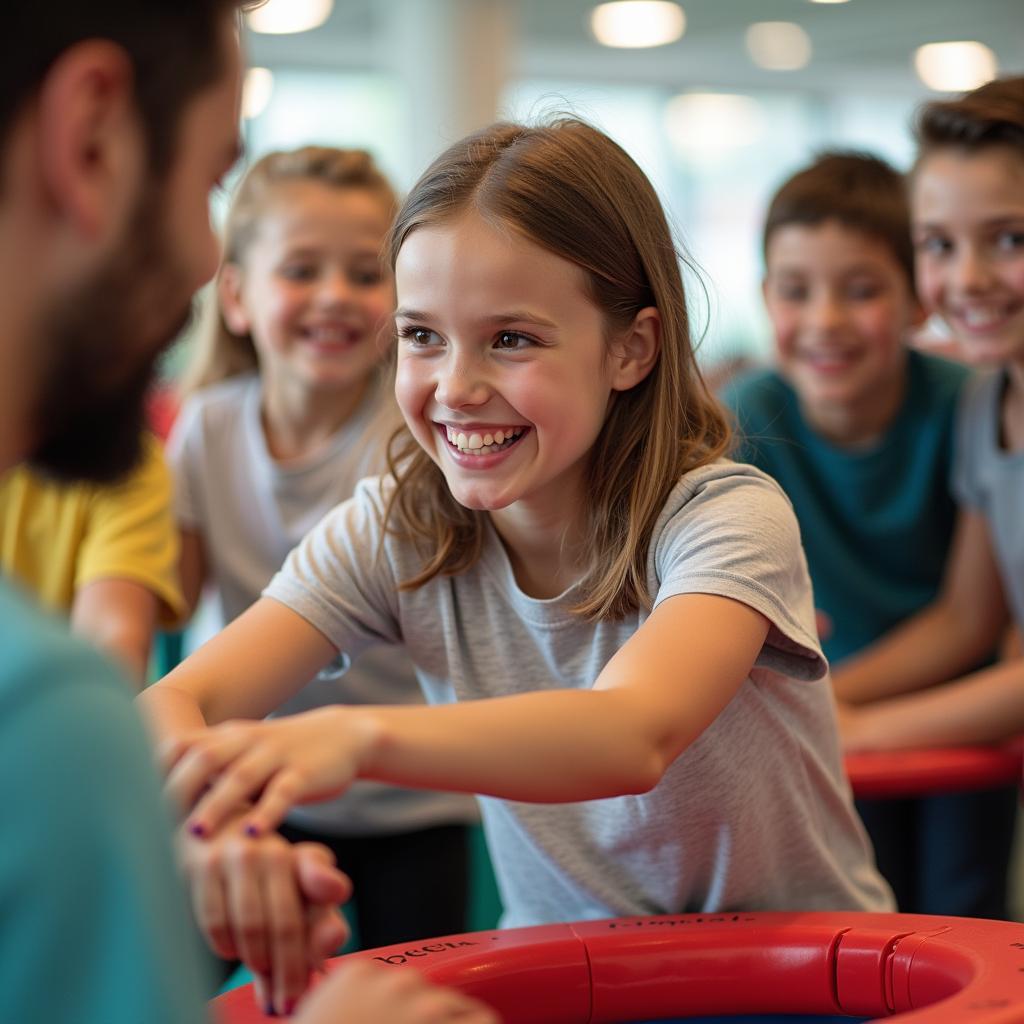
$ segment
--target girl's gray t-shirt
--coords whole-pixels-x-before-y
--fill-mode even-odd
[[[977,375],[968,382],[962,395],[957,418],[957,441],[953,471],[954,492],[959,503],[982,513],[986,518],[1007,601],[1018,627],[1024,630],[1024,451],[1007,451],[1001,447],[1001,405],[1007,382],[1005,371],[994,371]]]
[[[750,676],[718,718],[670,767],[658,785],[646,793],[555,806],[481,797],[485,827],[509,926],[621,915],[766,909],[893,909],[892,896],[877,871],[843,776],[827,667],[816,640],[811,589],[793,510],[775,482],[754,468],[724,460],[687,474],[674,488],[656,524],[648,558],[648,584],[656,605],[679,593],[709,593],[740,600],[769,618],[770,632]],[[357,654],[367,643],[404,643],[429,701],[439,703],[550,689],[591,687],[607,662],[648,618],[642,610],[616,622],[587,623],[569,611],[579,596],[573,589],[550,601],[531,598],[520,590],[498,536],[489,528],[480,562],[470,570],[406,592],[397,588],[423,564],[411,543],[381,529],[389,481],[369,479],[306,537],[263,593],[300,613],[342,651]],[[679,664],[679,700],[686,700],[686,665]]]
[[[175,511],[179,523],[200,530],[209,563],[219,627],[227,624],[254,603],[294,546],[335,506],[353,495],[358,480],[383,468],[379,442],[382,432],[377,394],[372,394],[323,448],[304,460],[281,465],[269,454],[261,421],[261,387],[258,375],[247,374],[200,391],[184,403],[168,445],[168,458],[175,480]],[[288,820],[306,828],[339,835],[379,835],[477,819],[473,798],[361,782],[341,799],[294,808]],[[277,713],[289,714],[329,704],[421,704],[423,699],[406,652],[388,644],[367,649],[352,667],[344,658],[326,669]]]

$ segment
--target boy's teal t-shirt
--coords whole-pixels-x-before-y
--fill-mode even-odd
[[[795,391],[776,371],[764,370],[747,373],[727,386],[722,396],[737,418],[740,436],[735,458],[756,465],[778,481],[794,505],[807,555],[817,606],[831,618],[832,634],[822,643],[826,655],[833,664],[856,652],[932,601],[939,590],[955,523],[956,507],[951,488],[955,410],[968,371],[957,364],[912,350],[908,352],[907,389],[901,409],[883,438],[869,449],[843,450],[815,433],[803,417]]]
[[[65,1024],[198,1024],[206,1019],[203,1001],[212,988],[202,965],[198,935],[190,922],[185,893],[173,865],[170,821],[165,809],[153,760],[126,683],[98,653],[69,635],[65,625],[40,613],[29,600],[0,579],[0,803],[4,818],[0,848],[0,990],[3,994],[3,1020]]]

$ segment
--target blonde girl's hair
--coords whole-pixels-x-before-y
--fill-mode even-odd
[[[587,513],[585,549],[593,553],[592,566],[582,581],[582,599],[573,611],[590,621],[617,619],[653,603],[647,587],[647,555],[655,525],[669,494],[682,475],[721,456],[729,447],[730,433],[725,416],[703,380],[693,352],[679,259],[664,212],[651,183],[625,151],[598,130],[576,118],[561,118],[536,128],[500,122],[451,146],[425,172],[400,209],[387,244],[392,267],[405,240],[420,227],[442,223],[468,210],[507,227],[583,270],[589,295],[605,316],[608,342],[630,326],[641,308],[656,306],[661,318],[661,351],[648,377],[628,391],[615,392],[607,417],[589,456],[585,480]],[[389,445],[389,467],[397,482],[385,511],[389,531],[411,538],[425,553],[423,569],[401,586],[412,590],[439,576],[455,575],[473,566],[480,557],[485,534],[485,513],[462,507],[451,495],[441,471],[402,426]]]
[[[306,146],[295,150],[273,152],[261,158],[245,174],[233,198],[225,223],[223,264],[243,265],[248,250],[258,232],[260,224],[274,198],[276,187],[283,183],[314,181],[334,188],[366,191],[380,200],[389,224],[397,207],[397,196],[367,150]],[[251,336],[231,333],[224,321],[217,299],[213,298],[207,305],[198,335],[192,359],[182,378],[180,390],[183,395],[255,369],[257,365],[256,351]]]

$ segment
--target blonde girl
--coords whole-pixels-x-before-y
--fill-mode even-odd
[[[925,104],[917,121],[919,155],[912,174],[911,205],[919,296],[928,309],[947,322],[964,358],[982,370],[969,385],[959,409],[953,479],[961,515],[946,586],[936,601],[886,639],[872,654],[855,665],[848,690],[856,694],[872,676],[889,678],[897,699],[847,709],[843,714],[844,740],[852,748],[888,748],[993,742],[1024,732],[1024,659],[1018,656],[937,689],[924,689],[970,666],[978,651],[992,650],[1010,624],[1024,631],[1024,534],[1020,504],[1024,498],[1024,76],[995,80],[960,98]]]
[[[396,393],[403,418],[388,476],[361,484],[354,497],[310,532],[254,607],[147,695],[147,710],[167,742],[170,787],[191,810],[191,827],[209,835],[240,802],[255,799],[247,824],[256,834],[273,826],[293,803],[343,790],[356,778],[479,793],[509,926],[620,914],[759,908],[889,908],[892,898],[875,870],[842,774],[826,667],[815,636],[813,602],[794,515],[778,487],[758,471],[723,459],[729,439],[722,413],[703,383],[692,352],[678,260],[662,208],[648,180],[623,150],[591,126],[568,118],[539,128],[499,124],[454,145],[425,172],[400,211],[389,242],[398,292]],[[405,644],[432,707],[328,708],[276,723],[218,722],[262,716],[337,651],[357,652],[372,639]]]
[[[382,332],[394,305],[393,279],[381,250],[397,204],[392,189],[366,152],[318,147],[268,154],[252,167],[240,185],[227,219],[224,262],[217,281],[218,312],[187,379],[187,397],[168,449],[177,484],[177,516],[183,537],[182,578],[192,608],[205,584],[213,588],[221,625],[233,621],[256,600],[295,543],[333,507],[351,496],[360,477],[385,468],[383,421],[392,429],[398,413],[381,386]],[[476,814],[471,800],[460,796],[365,784],[338,800],[296,809],[282,830],[289,840],[326,843],[353,881],[360,938],[373,947],[465,928],[467,824]],[[376,646],[352,666],[331,656],[309,669],[304,686],[281,710],[288,712],[335,704],[401,704],[422,700],[408,660],[399,649]]]

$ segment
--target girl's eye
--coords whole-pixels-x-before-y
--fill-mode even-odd
[[[290,281],[302,282],[311,281],[316,277],[317,269],[314,265],[303,263],[293,263],[283,265],[280,270],[281,276]]]
[[[383,273],[379,268],[354,270],[350,272],[350,279],[353,284],[358,287],[374,287],[380,283],[383,278]]]
[[[935,256],[947,255],[952,249],[952,245],[949,240],[941,236],[935,235],[931,235],[918,239],[916,243],[917,250],[922,253]]]
[[[435,331],[419,327],[409,326],[400,328],[398,333],[399,337],[407,341],[412,348],[426,348],[441,344],[441,340]]]
[[[775,289],[777,297],[781,300],[787,302],[796,303],[806,301],[808,294],[807,289],[801,285],[793,284],[780,284]]]
[[[521,351],[535,344],[534,340],[527,335],[513,331],[503,331],[498,334],[494,343],[494,347],[499,350],[512,352]]]

